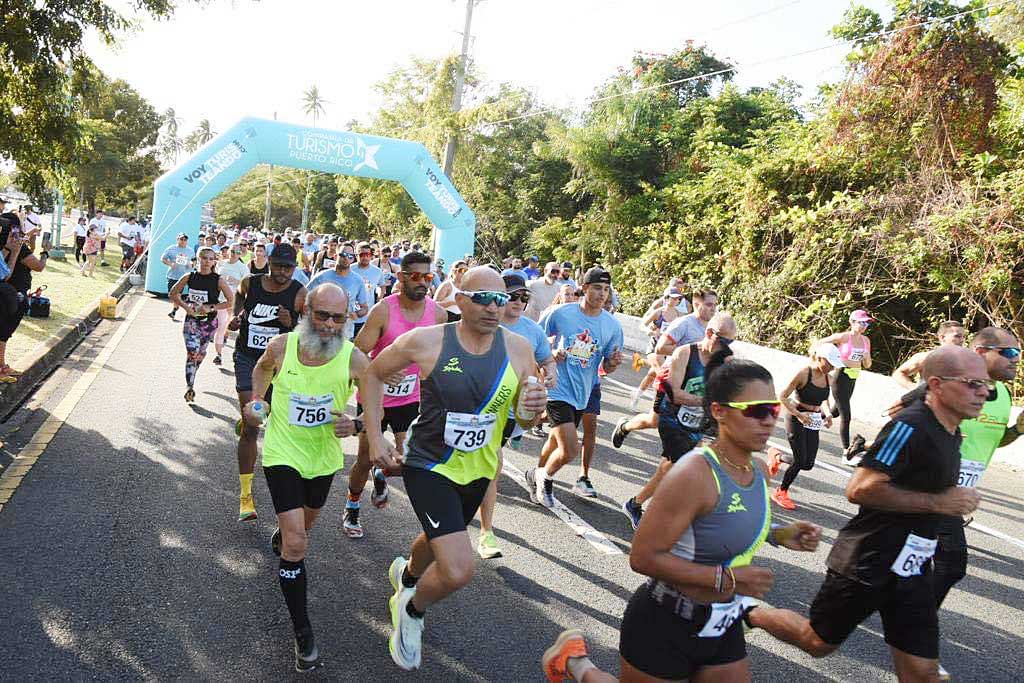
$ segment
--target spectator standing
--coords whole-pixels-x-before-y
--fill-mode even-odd
[[[94,216],[89,223],[89,227],[93,228],[100,245],[99,258],[101,268],[109,265],[105,258],[105,253],[107,234],[107,228],[104,219],[104,212],[101,210],[97,210]]]
[[[17,291],[18,305],[13,315],[6,315],[0,318],[0,381],[7,382],[16,381],[17,373],[5,362],[6,343],[10,340],[28,309],[28,294],[32,281],[32,272],[40,272],[45,268],[49,254],[44,250],[39,257],[35,256],[30,248],[20,239],[21,229],[20,219],[13,213],[0,214],[0,244],[3,244],[2,257],[9,264],[14,264],[10,268],[12,272],[6,281]]]
[[[86,260],[83,250],[89,228],[86,217],[83,215],[78,218],[75,228],[75,255],[76,263],[80,263],[85,264]],[[98,241],[97,246],[98,249]]]
[[[88,227],[82,248],[83,262],[80,269],[83,276],[93,277],[97,256],[99,249],[99,241],[96,237],[94,228]]]

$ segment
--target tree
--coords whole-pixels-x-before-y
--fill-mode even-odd
[[[163,132],[159,141],[160,154],[164,161],[170,165],[176,165],[181,151],[184,149],[184,141],[178,136],[181,120],[173,108],[167,108],[163,114]]]
[[[210,121],[204,118],[199,123],[195,129],[184,139],[184,149],[190,153],[194,152],[214,138],[216,133],[212,128]]]
[[[317,124],[317,118],[325,113],[324,104],[327,102],[321,98],[317,85],[312,85],[303,95],[303,109],[306,114],[312,116],[313,120],[313,127],[315,128]],[[308,223],[310,195],[312,175],[307,172],[306,192],[303,207],[301,223],[301,230],[305,230]]]

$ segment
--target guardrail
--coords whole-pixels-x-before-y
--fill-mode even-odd
[[[906,391],[889,376],[864,370],[859,376],[851,401],[852,414],[858,420],[880,428],[888,421],[881,411],[894,403]],[[780,388],[802,367],[809,361],[806,357],[742,341],[735,341],[732,347],[737,356],[750,359],[766,367],[775,379],[776,388]],[[623,328],[625,348],[630,351],[647,352],[648,337],[638,317],[615,313]],[[993,461],[1009,463],[1016,468],[1024,468],[1024,437],[1009,446],[997,450]],[[1011,412],[1011,420],[1015,420],[1022,410],[1021,406],[1014,406]],[[874,434],[864,434],[870,440]]]

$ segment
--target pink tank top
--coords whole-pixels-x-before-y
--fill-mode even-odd
[[[401,335],[416,328],[436,325],[437,305],[429,296],[424,299],[425,306],[421,318],[415,322],[409,322],[402,313],[399,302],[399,294],[393,294],[383,299],[388,309],[388,325],[369,354],[369,358],[374,358]],[[396,407],[418,402],[420,398],[419,367],[413,363],[405,369],[405,378],[401,384],[394,387],[384,386],[383,407]]]
[[[865,347],[854,348],[852,344],[853,335],[849,334],[843,344],[839,346],[840,355],[843,360],[849,360],[860,361],[864,358],[865,352],[870,352],[870,340],[864,336]]]

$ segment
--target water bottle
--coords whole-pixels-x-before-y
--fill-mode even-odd
[[[251,409],[254,415],[260,418],[261,426],[266,423],[268,416],[267,406],[264,402],[257,400],[252,403]]]
[[[525,409],[523,406],[523,400],[527,391],[521,391],[519,399],[519,404],[517,407],[517,413],[518,417],[525,421],[528,421],[533,419],[535,415],[534,411]],[[533,376],[529,376],[526,381],[527,388],[538,383],[537,377]]]

